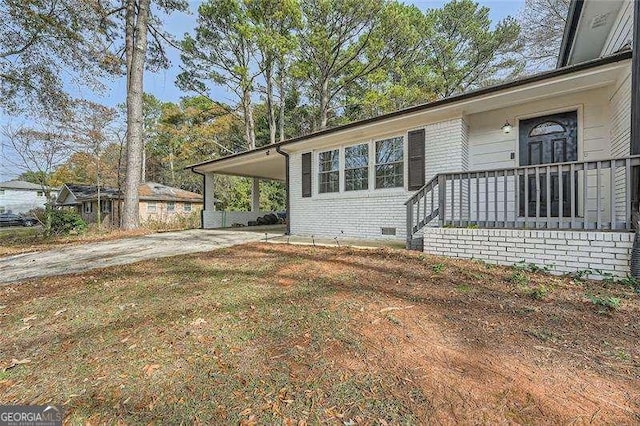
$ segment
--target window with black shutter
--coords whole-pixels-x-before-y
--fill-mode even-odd
[[[388,139],[380,140],[375,142],[375,156],[376,160],[375,171],[375,185],[376,189],[385,188],[391,188],[402,187],[404,182],[404,156],[403,147],[404,137],[395,137]]]
[[[311,197],[311,153],[303,153],[302,156],[302,197]]]
[[[421,129],[408,132],[408,155],[409,159],[408,164],[408,184],[409,190],[416,190],[421,188],[425,183],[425,129]]]

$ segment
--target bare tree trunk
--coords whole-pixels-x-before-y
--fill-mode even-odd
[[[170,154],[170,158],[169,163],[170,163],[171,181],[171,185],[174,186],[175,186],[176,182],[175,181],[175,175],[174,160],[174,156],[173,149],[172,149]]]
[[[329,98],[328,87],[328,79],[325,78],[322,83],[321,91],[320,96],[320,129],[325,129],[327,125],[328,121]]]
[[[268,123],[269,127],[270,139],[270,144],[274,144],[276,141],[276,137],[277,125],[276,120],[275,107],[273,99],[273,62],[271,59],[267,59],[267,64],[265,68],[266,89],[267,95]]]
[[[97,160],[96,165],[96,172],[97,194],[97,205],[98,203],[97,210],[97,225],[100,230],[101,228],[102,223],[101,210],[101,191],[100,184],[101,186],[100,175],[100,160],[98,155],[96,155]]]
[[[135,0],[127,0],[126,31],[127,65],[128,65],[127,74],[127,169],[124,193],[124,200],[122,224],[123,229],[135,229],[139,227],[139,202],[138,189],[141,177],[142,155],[144,147],[143,138],[143,85],[144,65],[147,46],[147,37],[150,0],[139,0],[137,16],[135,10]]]
[[[123,156],[123,138],[118,135],[119,151],[118,159],[117,180],[118,199],[117,197],[117,210],[118,226],[121,227],[122,225],[122,176],[121,176]],[[126,139],[126,133],[125,136]]]
[[[146,144],[144,144],[142,151],[142,158],[141,177],[141,182],[143,182],[143,184],[146,180]]]
[[[251,102],[251,91],[247,88],[244,89],[242,105],[244,111],[245,129],[245,136],[247,141],[248,147],[250,150],[255,148],[255,126],[252,107]]]
[[[285,92],[284,69],[284,65],[282,62],[278,73],[278,89],[280,98],[279,101],[279,138],[280,142],[285,141]]]

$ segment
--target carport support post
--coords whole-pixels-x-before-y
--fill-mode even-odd
[[[214,184],[214,173],[205,173],[204,176],[204,211],[215,211],[215,207]]]
[[[260,181],[258,178],[253,178],[252,193],[252,198],[251,211],[254,212],[259,212],[260,208],[260,189],[259,185]]]

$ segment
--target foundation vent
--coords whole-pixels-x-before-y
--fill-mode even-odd
[[[396,234],[396,228],[384,227],[382,228],[381,229],[382,235],[391,235],[395,236]]]

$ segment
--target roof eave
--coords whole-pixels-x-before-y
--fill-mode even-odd
[[[584,0],[572,0],[570,4],[567,20],[564,31],[557,62],[556,68],[564,68],[568,63],[574,42],[577,29],[582,12],[584,3]]]

